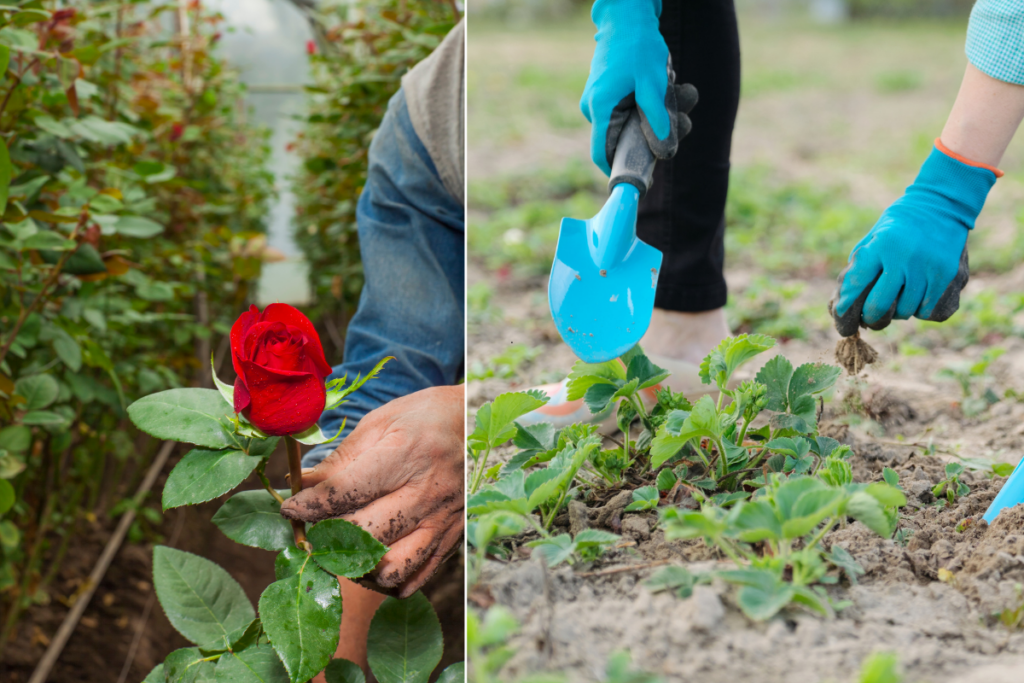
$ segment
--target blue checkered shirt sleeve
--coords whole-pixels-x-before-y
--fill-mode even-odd
[[[991,77],[1006,82],[1024,85],[1024,0],[978,0],[972,11],[967,33],[966,50],[967,57],[971,64]]]

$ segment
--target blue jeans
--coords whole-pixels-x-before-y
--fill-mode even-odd
[[[357,223],[365,281],[358,308],[348,327],[343,364],[336,366],[329,380],[347,375],[349,382],[370,371],[381,358],[394,355],[379,375],[349,397],[348,403],[323,413],[318,423],[325,434],[333,436],[347,417],[343,438],[347,436],[365,414],[389,401],[430,387],[456,384],[464,370],[464,207],[445,188],[432,161],[412,125],[401,89],[393,98],[370,147],[367,182],[357,205]],[[303,457],[304,468],[318,464],[337,447],[337,441],[316,446]]]

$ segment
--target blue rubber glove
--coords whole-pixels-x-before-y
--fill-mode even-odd
[[[923,165],[916,179],[903,196],[886,210],[872,229],[853,249],[848,267],[839,275],[839,285],[829,305],[837,330],[844,337],[854,335],[862,325],[877,330],[886,327],[894,319],[907,319],[913,316],[924,320],[945,321],[958,309],[960,294],[968,279],[967,238],[997,176],[993,171],[964,163],[935,148]]]
[[[592,20],[598,29],[590,73],[580,103],[581,112],[591,124],[591,158],[608,176],[621,130],[633,108],[640,108],[641,125],[649,146],[658,159],[674,157],[680,139],[690,131],[691,123],[686,115],[696,103],[697,94],[692,85],[675,86],[669,51],[659,29],[662,0],[595,0],[592,10]]]

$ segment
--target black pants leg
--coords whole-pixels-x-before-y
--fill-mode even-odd
[[[727,289],[724,277],[724,216],[729,176],[731,139],[739,101],[740,79],[740,58],[738,28],[733,0],[663,0],[660,28],[671,54],[677,83],[692,83],[698,90],[699,102],[690,114],[693,125],[691,133],[681,142],[678,153],[672,160],[657,162],[652,189],[639,206],[638,236],[664,253],[655,305],[659,308],[676,311],[697,312],[720,308],[726,304]]]

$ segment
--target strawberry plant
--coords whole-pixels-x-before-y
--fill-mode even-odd
[[[737,565],[736,569],[717,572],[717,576],[740,587],[737,596],[738,604],[747,616],[755,620],[766,620],[793,601],[824,615],[832,610],[823,591],[811,589],[815,584],[835,581],[835,577],[826,576],[831,564],[843,568],[856,566],[847,553],[826,553],[819,544],[832,527],[848,518],[859,520],[876,533],[887,538],[893,534],[894,526],[885,509],[905,506],[906,500],[902,493],[885,483],[865,485],[850,482],[835,484],[808,475],[773,473],[751,501],[739,501],[729,508],[707,503],[699,512],[670,507],[661,514],[666,539],[703,538],[706,543],[719,549]],[[761,553],[752,548],[755,542],[763,546]],[[855,580],[856,568],[846,572]]]
[[[309,527],[279,515],[284,496],[272,486],[263,469],[282,438],[286,441],[292,496],[302,489],[299,445],[330,442],[315,423],[322,411],[340,404],[380,370],[386,358],[371,373],[348,384],[344,378],[323,384],[329,371],[318,336],[308,318],[289,306],[275,303],[261,313],[255,307],[238,318],[231,331],[231,354],[238,375],[233,387],[214,377],[218,389],[180,388],[152,394],[133,403],[127,411],[137,427],[155,437],[194,444],[168,477],[163,496],[164,509],[205,502],[228,493],[255,471],[266,490],[239,492],[224,503],[212,520],[228,538],[241,544],[276,552],[275,581],[262,592],[257,613],[238,584],[224,570],[209,560],[162,545],[154,549],[154,587],[170,623],[195,646],[174,651],[145,679],[149,682],[185,683],[199,680],[305,682],[326,669],[328,681],[346,681],[354,665],[343,660],[331,661],[338,644],[342,607],[338,578],[357,579],[372,571],[388,549],[360,527],[340,519],[329,519]],[[442,655],[440,626],[427,599],[418,593],[405,600],[388,599],[379,607],[369,631],[369,665],[380,682],[426,681]],[[451,669],[443,675],[456,679],[462,670]]]

